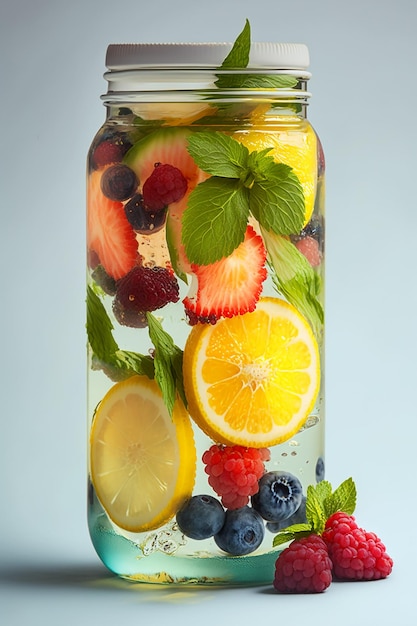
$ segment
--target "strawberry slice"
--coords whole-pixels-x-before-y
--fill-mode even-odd
[[[135,234],[126,217],[122,202],[110,200],[103,195],[100,186],[101,171],[96,171],[91,173],[89,180],[87,192],[87,244],[90,256],[94,252],[98,257],[99,261],[108,275],[117,280],[126,275],[136,265],[138,254],[138,246]]]
[[[262,291],[262,284],[268,274],[265,267],[266,253],[262,238],[255,231],[252,226],[248,226],[245,235],[244,241],[235,249],[231,255],[212,264],[203,266],[192,265],[193,279],[189,294],[183,301],[188,319],[192,325],[198,322],[214,324],[220,317],[231,317],[253,311]]]

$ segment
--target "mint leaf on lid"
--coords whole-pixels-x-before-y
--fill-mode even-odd
[[[244,68],[248,66],[251,43],[251,31],[249,19],[246,19],[244,28],[237,37],[230,51],[220,66],[221,69],[226,68]]]
[[[219,74],[215,83],[218,88],[223,89],[289,89],[293,88],[297,85],[298,81],[295,76],[257,73],[236,73],[232,74],[228,73]],[[249,20],[246,20],[245,25],[243,29],[236,39],[231,49],[218,70],[227,70],[228,68],[237,70],[247,68],[250,59],[251,39],[251,30]]]

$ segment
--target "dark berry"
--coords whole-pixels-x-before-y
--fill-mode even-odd
[[[215,498],[209,495],[196,495],[189,499],[181,508],[177,513],[176,518],[177,523],[180,529],[187,537],[198,540],[205,539],[211,537],[219,532],[223,526],[225,521],[225,512],[220,502]]]
[[[270,532],[275,533],[289,526],[296,524],[307,523],[306,512],[306,497],[302,496],[302,501],[299,507],[294,514],[285,520],[277,522],[267,522],[266,527]]]
[[[113,277],[109,276],[105,270],[102,265],[97,265],[92,273],[92,277],[95,282],[102,288],[105,293],[109,295],[114,296],[116,292],[116,281]]]
[[[117,144],[110,140],[105,140],[100,143],[94,150],[92,154],[92,163],[94,168],[97,169],[106,165],[120,162],[123,158],[123,154],[121,146]]]
[[[246,506],[241,508],[226,511],[225,518],[225,522],[222,528],[213,538],[220,549],[229,554],[236,556],[240,556],[248,554],[256,550],[262,542],[265,532],[264,524],[260,515],[252,508]]]
[[[311,219],[302,230],[300,233],[299,238],[310,237],[317,241],[319,248],[322,253],[323,249],[324,227],[322,219],[314,216]]]
[[[319,457],[317,461],[315,471],[316,481],[319,482],[325,479],[325,463],[323,458]]]
[[[136,194],[125,204],[125,213],[129,222],[135,231],[139,233],[149,235],[159,231],[164,226],[166,219],[166,210],[151,212],[145,208],[142,194]]]
[[[116,164],[107,168],[103,173],[101,180],[101,189],[104,195],[111,200],[118,201],[122,201],[131,197],[137,189],[138,181],[135,172],[126,165],[122,164]]]
[[[150,211],[157,211],[162,209],[174,202],[176,202],[183,198],[187,190],[187,181],[181,171],[177,168],[168,164],[156,164],[152,173],[144,183],[142,191],[145,203]]]
[[[175,276],[167,269],[157,266],[152,268],[140,266],[136,266],[124,277],[118,281],[116,294],[113,303],[113,312],[120,323],[127,326],[142,327],[147,324],[145,312],[161,308],[170,302],[177,302],[179,298],[179,287]]]
[[[256,494],[252,496],[252,505],[266,521],[277,522],[285,520],[292,516],[300,506],[302,501],[302,486],[298,478],[288,472],[278,471],[272,471],[263,475],[259,482],[259,490]]]
[[[133,328],[143,328],[147,327],[148,323],[147,321],[146,312],[141,311],[137,311],[133,309],[126,309],[116,298],[113,302],[113,312],[116,319],[121,325]]]
[[[126,153],[132,146],[132,144],[127,135],[127,134],[113,128],[107,128],[94,140],[91,150],[91,158],[90,162],[92,169],[98,169],[107,165],[121,162]]]

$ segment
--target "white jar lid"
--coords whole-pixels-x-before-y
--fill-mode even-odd
[[[232,48],[232,43],[185,43],[149,44],[143,43],[141,44],[112,44],[108,46],[106,58],[106,67],[111,71],[121,71],[148,68],[169,68],[173,67],[202,68],[218,68]],[[272,68],[278,70],[294,70],[305,72],[309,66],[309,53],[308,48],[305,44],[295,43],[252,43],[248,68]]]

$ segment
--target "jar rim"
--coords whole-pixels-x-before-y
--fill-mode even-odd
[[[202,68],[219,68],[232,47],[232,43],[143,43],[129,44],[110,44],[107,49],[106,60],[106,68],[112,72],[150,68],[154,69],[175,68],[189,69]],[[251,46],[248,66],[245,70],[268,68],[280,70],[306,71],[310,63],[308,47],[302,43],[254,42]],[[233,67],[227,69],[233,72]]]

